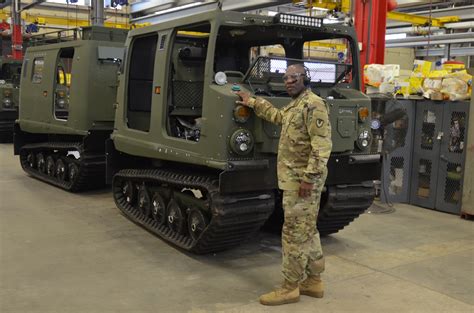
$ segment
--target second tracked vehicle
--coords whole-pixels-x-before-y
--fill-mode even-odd
[[[117,86],[117,74],[124,51],[124,42],[127,34],[126,30],[115,29],[94,26],[81,29],[81,39],[27,48],[22,73],[20,99],[21,103],[19,120],[15,125],[15,133],[14,144],[15,154],[19,154],[21,165],[25,171],[34,177],[69,191],[77,191],[104,186],[105,168],[105,141],[113,130],[114,108]]]
[[[18,117],[19,97],[19,90],[21,70],[22,62],[18,60],[2,58],[0,60],[0,142],[11,142],[13,137],[13,130],[15,121]]]
[[[333,150],[328,164],[329,172],[322,198],[317,227],[322,235],[337,232],[356,218],[370,206],[375,195],[373,180],[379,178],[381,159],[379,153],[371,153],[370,100],[361,91],[360,65],[356,36],[353,27],[341,25],[324,25],[322,19],[280,13],[273,17],[221,11],[217,9],[181,18],[165,17],[159,24],[130,32],[126,42],[127,51],[121,71],[114,130],[107,144],[107,180],[112,183],[113,195],[118,208],[130,219],[169,242],[189,251],[203,253],[229,248],[239,243],[263,224],[274,210],[281,210],[281,200],[276,178],[276,157],[280,128],[259,119],[247,108],[234,105],[238,97],[231,90],[240,88],[268,100],[281,109],[290,101],[282,79],[287,65],[302,62],[310,71],[312,89],[329,103]],[[313,52],[329,45],[339,47],[337,52]]]

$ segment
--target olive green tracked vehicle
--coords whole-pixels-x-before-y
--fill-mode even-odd
[[[128,31],[95,26],[82,29],[82,38],[77,40],[28,48],[25,55],[20,87],[20,108],[19,119],[15,126],[14,150],[19,155],[22,168],[32,176],[67,190],[76,191],[103,186],[105,181],[105,141],[113,130],[114,108],[118,82],[117,74],[124,51],[124,42]]]
[[[0,58],[0,142],[11,142],[13,137],[13,130],[15,121],[18,117],[19,95],[19,90],[21,70],[22,62],[18,60],[2,58]]]
[[[280,128],[258,118],[248,109],[234,104],[238,97],[231,92],[240,88],[268,100],[278,107],[283,107],[290,101],[282,79],[286,67],[293,63],[304,63],[311,73],[311,89],[329,102],[332,127],[333,151],[328,164],[329,172],[322,198],[317,227],[322,235],[334,233],[346,226],[370,206],[375,195],[373,180],[379,178],[381,157],[370,152],[370,100],[360,90],[359,54],[355,32],[352,27],[340,25],[324,25],[322,19],[284,14],[271,17],[215,10],[179,18],[164,18],[159,24],[131,31],[126,42],[127,52],[121,71],[114,130],[107,144],[107,180],[112,182],[113,194],[117,207],[132,221],[185,250],[201,253],[226,249],[239,243],[264,223],[275,208],[281,210],[281,201],[277,187],[276,160]]]

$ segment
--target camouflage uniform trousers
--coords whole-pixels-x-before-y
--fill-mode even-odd
[[[283,254],[282,269],[283,277],[290,282],[301,282],[304,278],[304,274],[313,276],[318,275],[324,271],[324,260],[319,233],[316,227],[316,223],[319,210],[319,206],[321,193],[324,184],[322,183],[317,185],[308,198],[300,198],[298,195],[298,190],[287,190],[283,191],[284,224],[282,231],[282,246]]]

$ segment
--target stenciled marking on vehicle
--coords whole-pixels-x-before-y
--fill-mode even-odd
[[[343,108],[339,108],[339,114],[342,114],[353,115],[354,113],[353,109]]]

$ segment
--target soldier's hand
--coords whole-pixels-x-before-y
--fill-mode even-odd
[[[245,106],[248,106],[248,103],[251,95],[249,93],[242,91],[235,91],[234,93],[238,96],[239,96],[241,100],[240,101],[238,100],[237,99],[236,104],[241,104]]]
[[[299,191],[299,197],[304,198],[306,198],[310,196],[313,189],[313,184],[302,181],[300,184]]]

